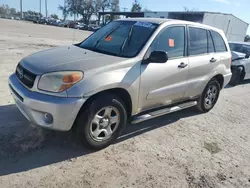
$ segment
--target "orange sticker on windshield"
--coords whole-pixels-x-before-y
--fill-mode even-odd
[[[175,46],[175,42],[174,39],[169,39],[169,47],[174,47]]]
[[[104,40],[108,42],[112,40],[112,36],[109,36]]]

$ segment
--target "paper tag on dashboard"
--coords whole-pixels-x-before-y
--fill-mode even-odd
[[[174,39],[169,39],[169,47],[174,47],[175,46],[175,42]]]

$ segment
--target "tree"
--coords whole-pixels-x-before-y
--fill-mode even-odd
[[[8,5],[1,5],[0,8],[0,14],[7,15],[5,14],[10,14],[10,10]]]
[[[112,12],[120,12],[120,7],[119,0],[111,0],[111,7],[110,8]],[[112,17],[111,16],[111,20],[115,20],[120,18],[121,17],[117,15]]]
[[[120,9],[119,0],[111,0],[110,4],[111,2],[111,8],[110,6],[111,10],[111,11],[116,12],[120,12]]]
[[[16,9],[14,8],[10,8],[9,11],[11,15],[16,15],[17,13]]]
[[[244,41],[246,42],[250,42],[250,36],[248,35],[246,35]]]
[[[133,4],[132,5],[131,12],[141,12],[142,8],[142,7],[138,1],[139,0],[134,0]]]
[[[64,22],[67,18],[68,16],[68,11],[66,7],[64,6],[59,5],[58,10],[62,11],[63,18]]]
[[[61,10],[66,17],[66,15],[75,16],[73,17],[81,15],[84,21],[84,23],[88,24],[91,17],[94,13],[96,10],[95,8],[97,4],[96,1],[97,0],[65,0],[65,7],[59,6],[60,11]]]
[[[97,13],[100,11],[104,12],[105,11],[111,7],[111,0],[97,0],[96,3],[96,9],[98,12]]]
[[[68,15],[73,16],[81,16],[84,23],[88,24],[92,15],[98,15],[99,10],[103,11],[108,10],[108,9],[112,11],[120,11],[119,4],[119,0],[65,0],[65,2],[64,6],[61,6],[59,5],[58,9],[62,11],[64,18],[65,19]]]
[[[58,15],[54,14],[51,14],[50,17],[54,19],[59,19]]]

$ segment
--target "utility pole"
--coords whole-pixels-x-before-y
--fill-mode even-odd
[[[22,4],[22,0],[20,0],[20,6],[21,18],[23,21],[23,13]]]
[[[40,11],[40,15],[39,16],[41,21],[41,0],[40,1],[40,8],[39,6]]]
[[[45,0],[45,11],[46,19],[48,16],[47,3],[47,0]]]

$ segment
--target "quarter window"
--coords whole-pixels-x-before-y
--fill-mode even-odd
[[[208,50],[208,44],[207,35],[207,31],[205,29],[195,28],[190,27],[189,30],[189,55],[193,55],[206,54]]]
[[[213,39],[215,47],[216,52],[223,52],[227,51],[227,49],[224,41],[220,34],[214,31],[211,31],[211,32]]]
[[[185,42],[185,27],[183,26],[174,26],[176,27],[172,27],[164,29],[157,37],[154,41],[152,45],[154,51],[163,51],[168,53],[168,57],[171,58],[182,57],[184,56]]]

